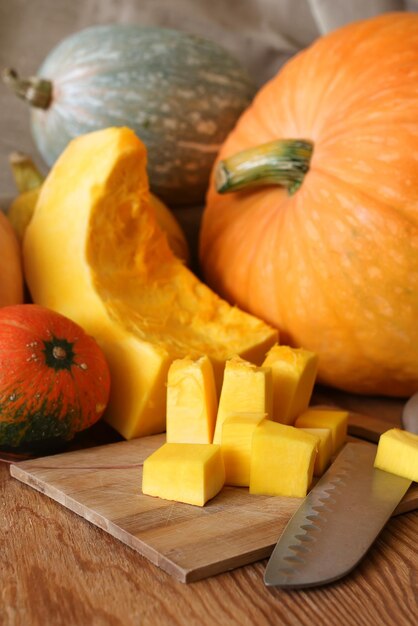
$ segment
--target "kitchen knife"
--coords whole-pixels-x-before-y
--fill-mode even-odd
[[[335,581],[352,571],[365,554],[405,494],[411,484],[410,480],[373,468],[377,446],[366,443],[347,443],[328,470],[304,499],[284,530],[270,558],[265,572],[264,581],[267,586],[296,589],[321,585]]]

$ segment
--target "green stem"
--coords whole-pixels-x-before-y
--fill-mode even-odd
[[[288,140],[278,140],[263,144],[238,153],[219,162],[215,174],[215,182],[218,193],[226,193],[257,186],[270,185],[278,185],[286,187],[289,194],[293,194],[301,185],[308,170],[313,150],[313,143],[307,140],[286,139]]]
[[[44,178],[30,157],[22,153],[14,152],[9,155],[9,161],[17,189],[21,193],[40,187],[44,180]]]
[[[39,108],[46,109],[51,105],[53,87],[51,81],[37,77],[31,77],[27,79],[21,79],[18,74],[14,69],[7,68],[2,71],[2,76],[3,82],[11,86],[16,95],[28,102],[31,106]]]

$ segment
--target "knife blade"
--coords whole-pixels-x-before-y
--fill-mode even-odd
[[[265,572],[264,581],[265,585],[293,589],[317,586],[333,582],[351,572],[363,557],[411,485],[410,480],[373,468],[377,446],[366,443],[347,443],[328,470],[310,491],[288,523],[271,556]]]

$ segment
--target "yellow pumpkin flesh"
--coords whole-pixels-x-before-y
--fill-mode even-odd
[[[72,141],[52,169],[43,186],[34,215],[27,229],[24,241],[24,261],[28,286],[35,302],[61,312],[81,325],[103,348],[111,369],[111,390],[109,407],[104,417],[125,437],[130,438],[165,431],[166,378],[170,363],[176,358],[206,354],[212,360],[219,386],[225,360],[235,353],[261,363],[268,348],[277,341],[277,330],[221,300],[175,257],[167,242],[167,238],[158,225],[150,198],[146,173],[146,149],[134,133],[127,128],[110,128],[83,136]]]
[[[20,241],[22,241],[27,227],[34,213],[44,178],[28,155],[13,152],[9,159],[17,187],[20,193],[13,201],[8,210],[7,215]],[[154,208],[159,225],[167,235],[169,244],[175,255],[187,264],[190,262],[190,254],[187,240],[179,223],[168,207],[158,198],[150,193],[150,200]]]

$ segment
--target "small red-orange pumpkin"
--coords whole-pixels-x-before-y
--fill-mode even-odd
[[[384,15],[346,26],[318,40],[311,48],[299,54],[260,91],[251,107],[245,112],[221,149],[219,158],[224,164],[217,167],[219,187],[243,188],[243,178],[259,185],[262,167],[268,186],[236,191],[230,195],[218,194],[213,175],[202,223],[200,255],[206,281],[224,297],[279,328],[282,342],[304,347],[319,354],[319,380],[352,392],[405,396],[418,391],[418,14],[406,13]],[[248,170],[244,156],[233,158],[237,153],[277,139],[305,139],[314,147],[309,164],[309,149],[300,160],[300,148],[285,147],[284,156],[293,159],[294,176],[286,169],[280,176],[289,189],[271,185],[274,168],[270,153],[272,146],[257,151],[258,169]]]
[[[108,366],[102,351],[94,339],[85,333],[81,327],[63,315],[34,304],[24,304],[0,308],[0,445],[1,449],[42,450],[53,444],[70,440],[78,432],[94,424],[103,414],[109,398],[110,378]]]

